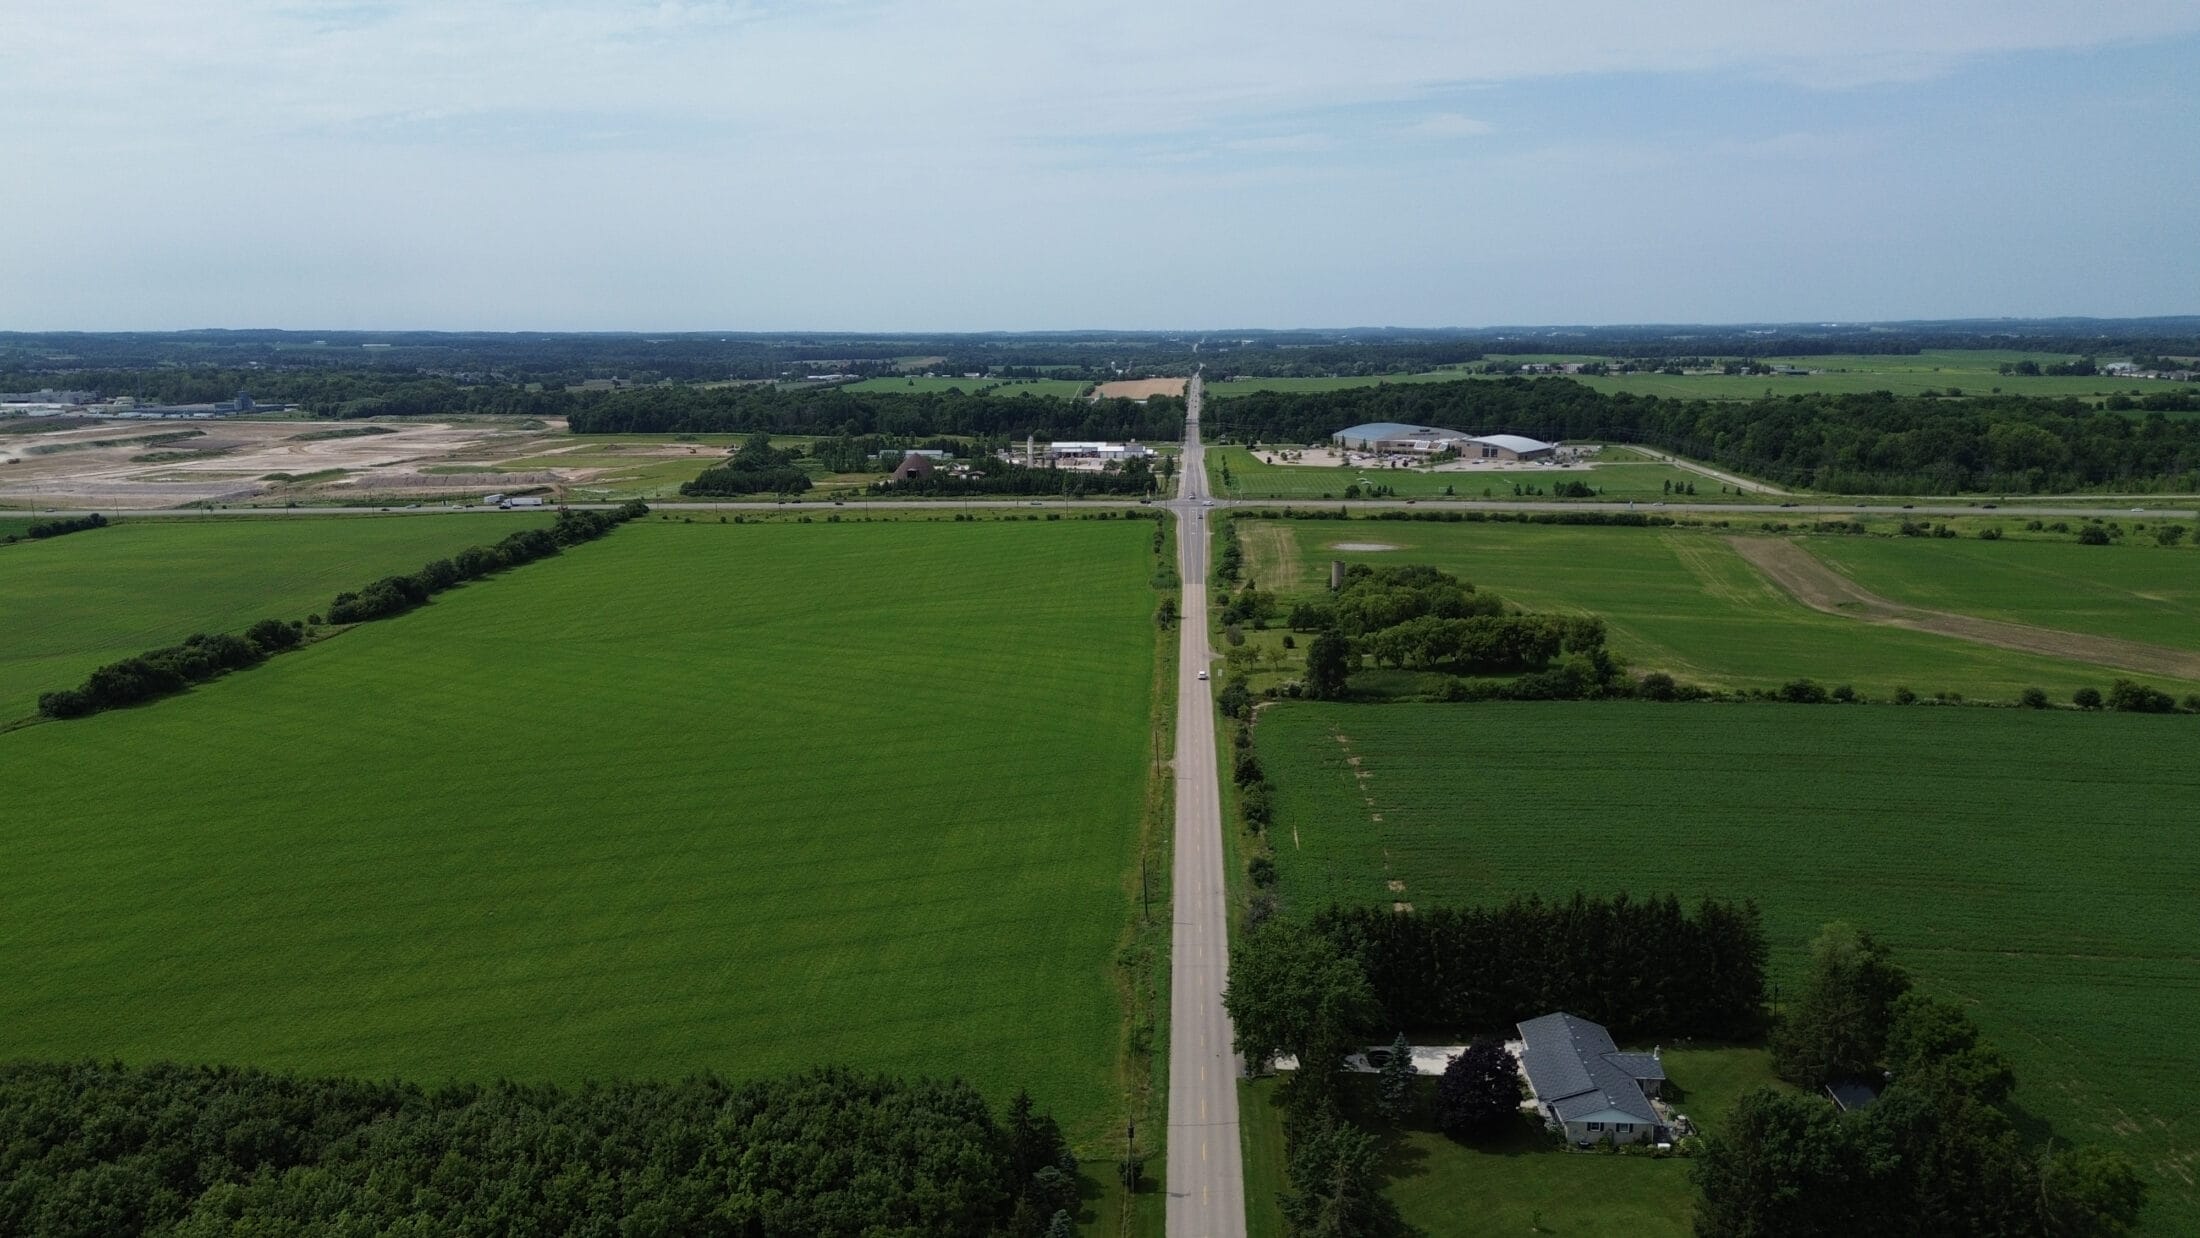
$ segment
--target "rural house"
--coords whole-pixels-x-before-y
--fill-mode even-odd
[[[1663,1122],[1651,1100],[1666,1077],[1658,1054],[1622,1053],[1602,1025],[1561,1011],[1518,1024],[1523,1046],[1520,1058],[1538,1110],[1574,1144],[1603,1142],[1630,1143],[1655,1137]]]

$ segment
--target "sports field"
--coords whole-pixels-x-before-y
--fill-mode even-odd
[[[2017,1066],[2020,1103],[2075,1139],[2121,1146],[2157,1183],[2160,1232],[2193,1233],[2200,1206],[2191,1171],[2200,1161],[2200,1080],[2189,1074],[2185,1030],[2200,1020],[2200,962],[2192,948],[2191,892],[2200,884],[2200,858],[2187,843],[2200,785],[2193,718],[1886,706],[1676,705],[1622,703],[1460,706],[1287,704],[1262,715],[1258,748],[1277,790],[1275,838],[1285,910],[1304,913],[1328,902],[1483,903],[1521,893],[1630,892],[1755,898],[1764,909],[1777,978],[1792,987],[1805,945],[1820,922],[1844,917],[1883,935],[1929,992],[1966,1003]]]
[[[263,618],[302,619],[325,608],[336,593],[393,573],[408,572],[471,545],[494,542],[515,529],[548,524],[546,513],[486,512],[428,516],[188,518],[124,521],[107,528],[0,548],[0,599],[5,599],[7,641],[0,645],[0,726],[34,713],[39,692],[77,685],[96,666],[203,632],[236,632]]]
[[[2009,621],[2188,649],[2200,648],[2200,552],[2189,537],[2177,548],[2160,547],[2149,534],[2132,534],[2113,546],[2083,546],[2067,539],[2050,542],[2005,538],[1998,541],[1904,538],[1816,538],[1803,543],[1816,555],[1870,591],[1909,605],[1956,611]]]
[[[0,816],[0,1055],[166,1057],[416,1079],[775,1073],[818,1062],[969,1077],[997,1099],[1024,1085],[1087,1146],[1115,1129],[1126,1031],[1111,959],[1134,903],[1155,656],[1152,527],[1144,521],[733,525],[650,520],[156,705],[0,735],[9,810]]]
[[[1430,563],[1529,609],[1595,613],[1607,619],[1612,650],[1638,672],[1660,670],[1708,687],[1774,687],[1798,677],[1852,686],[1868,697],[1885,699],[1904,686],[1925,697],[1946,691],[1974,699],[2010,701],[2032,685],[2065,702],[2078,687],[2102,688],[2130,671],[2037,655],[1810,610],[1741,557],[1716,528],[1643,528],[1371,520],[1367,521],[1240,521],[1248,577],[1287,595],[1320,591],[1331,559],[1378,564]],[[2124,580],[2155,579],[2166,592],[2190,590],[2189,551],[2154,553],[2152,547],[2071,547],[2129,559]],[[2167,675],[2139,676],[2180,698],[2200,685]],[[1926,539],[1921,549],[2002,545]],[[1847,540],[1820,538],[1805,543],[1813,548]]]
[[[1209,447],[1205,454],[1212,492],[1234,498],[1269,498],[1299,502],[1343,499],[1347,486],[1359,485],[1365,498],[1371,486],[1389,486],[1397,498],[1551,498],[1555,487],[1574,480],[1598,490],[1597,500],[1655,502],[1674,497],[1665,487],[1695,484],[1699,493],[1686,501],[1719,502],[1723,499],[1763,501],[1759,496],[1721,495],[1721,483],[1707,476],[1648,459],[1626,447],[1607,447],[1607,461],[1585,470],[1519,465],[1501,469],[1437,470],[1268,463],[1243,446]],[[1536,488],[1540,493],[1515,494],[1515,486]]]

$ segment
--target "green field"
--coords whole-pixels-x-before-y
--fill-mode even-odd
[[[1296,393],[1321,392],[1377,385],[1455,381],[1473,376],[1457,370],[1428,371],[1367,376],[1335,377],[1270,377],[1248,376],[1207,382],[1204,389],[1208,397],[1227,398],[1265,391]]]
[[[1601,501],[1660,502],[1674,497],[1665,487],[1695,484],[1699,492],[1685,502],[1764,501],[1760,496],[1721,495],[1721,483],[1702,474],[1653,461],[1626,447],[1606,447],[1607,461],[1587,470],[1564,470],[1522,465],[1500,470],[1454,471],[1268,463],[1243,446],[1211,446],[1205,454],[1212,493],[1234,498],[1304,501],[1341,500],[1347,485],[1388,485],[1398,498],[1529,499],[1550,500],[1554,486],[1577,480],[1598,490]],[[1515,485],[1539,488],[1543,493],[1514,495]]]
[[[2076,360],[2074,355],[1991,350],[1933,350],[1914,355],[1830,355],[1762,358],[1767,365],[1810,370],[1802,375],[1727,375],[1723,373],[1560,375],[1602,391],[1682,399],[1743,400],[1811,393],[1839,394],[1887,391],[1903,395],[1957,391],[1967,395],[2005,394],[2096,399],[2118,392],[2141,394],[2177,389],[2171,384],[2130,378],[2002,375],[1998,365],[2030,359],[2043,364]],[[1225,397],[1263,390],[1314,392],[1397,383],[1434,382],[1486,376],[1453,370],[1330,378],[1251,378],[1209,382],[1209,395]],[[1582,354],[1492,354],[1490,360],[1529,364],[1619,360]]]
[[[1083,395],[1093,384],[1084,381],[1055,379],[1024,379],[900,376],[867,379],[847,385],[845,389],[858,392],[889,392],[932,393],[958,390],[965,393],[999,396],[1031,395],[1069,400]]]
[[[0,1056],[180,1058],[416,1079],[775,1073],[818,1062],[969,1077],[998,1101],[1024,1085],[1087,1146],[1120,1127],[1126,1028],[1112,957],[1134,906],[1155,657],[1150,526],[1143,522],[742,525],[648,521],[165,702],[0,736],[9,811],[0,817]]]
[[[2154,544],[2150,535],[2131,535],[2122,544],[2100,547],[2079,545],[2066,538],[2055,541],[1882,538],[1819,538],[1805,543],[1813,552],[1867,589],[1894,600],[1916,606],[2186,649],[2200,648],[2200,553],[2191,544],[2165,549]]]
[[[2200,1233],[2200,1198],[2190,1171],[2200,1160],[2200,1081],[2190,1073],[2186,1030],[2200,1020],[2200,962],[2192,947],[2192,891],[2200,885],[2200,856],[2189,844],[2192,805],[2200,801],[2193,718],[1972,709],[1624,704],[1283,706],[1262,715],[1257,744],[1277,791],[1275,838],[1284,910],[1300,914],[1330,902],[1485,903],[1515,894],[1658,893],[1755,898],[1765,910],[1776,978],[1791,990],[1806,942],[1821,922],[1845,917],[1884,937],[1928,992],[1967,1003],[2016,1066],[2021,1104],[2069,1137],[2123,1148],[2156,1182],[2155,1232]]]
[[[1939,635],[1879,625],[1811,610],[1768,581],[1710,528],[1669,529],[1369,520],[1365,521],[1240,521],[1249,578],[1289,596],[1320,591],[1331,559],[1378,564],[1430,563],[1530,610],[1596,613],[1608,621],[1611,649],[1637,672],[1661,670],[1706,687],[1769,688],[1802,676],[1830,685],[1848,683],[1868,697],[1885,699],[1902,686],[1926,696],[1949,691],[1974,699],[2009,701],[2032,685],[2065,702],[2080,686],[2102,688],[2130,672],[2027,654]],[[2158,552],[2154,547],[2071,547],[2131,559],[2124,580],[2156,572],[2164,592],[2189,591],[2193,551]],[[2180,697],[2200,686],[2162,677],[2142,677]],[[1922,548],[2009,546],[2016,545],[1909,539]],[[1395,546],[1389,551],[1344,550],[1340,543]],[[1254,633],[1255,642],[1280,641],[1281,633]],[[1806,544],[1818,547],[1849,541],[1824,537]]]
[[[455,516],[129,519],[103,529],[0,548],[0,598],[5,598],[8,640],[0,650],[0,725],[33,714],[39,692],[77,685],[95,666],[177,641],[199,632],[239,631],[261,618],[302,619],[325,608],[336,593],[394,573],[407,572],[471,545],[496,541],[515,529],[548,524],[545,513],[495,512]]]
[[[1434,1129],[1427,1116],[1435,1084],[1426,1078],[1419,1083],[1421,1111],[1397,1127],[1381,1122],[1366,1105],[1358,1117],[1385,1145],[1386,1190],[1407,1223],[1429,1238],[1479,1238],[1542,1232],[1556,1234],[1623,1234],[1678,1238],[1689,1236],[1694,1194],[1686,1160],[1575,1153],[1549,1144],[1524,1123],[1517,1137],[1479,1145],[1454,1141]],[[1717,1132],[1738,1096],[1759,1085],[1776,1084],[1761,1049],[1665,1047],[1663,1061],[1672,1079],[1668,1089],[1701,1130]],[[1273,1196],[1284,1187],[1284,1121],[1273,1078],[1240,1084],[1249,1238],[1284,1238],[1287,1229]]]

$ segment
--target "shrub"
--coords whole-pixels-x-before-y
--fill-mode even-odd
[[[1808,678],[1800,678],[1782,685],[1777,692],[1779,699],[1790,703],[1809,704],[1825,703],[1828,698],[1825,689]]]
[[[1517,1122],[1525,1092],[1516,1057],[1498,1041],[1482,1040],[1472,1044],[1448,1062],[1436,1088],[1435,1115],[1439,1129],[1454,1138],[1493,1133]]]
[[[2174,712],[2176,706],[2173,698],[2164,692],[2128,679],[2118,678],[2112,685],[2106,699],[2107,708],[2121,712],[2164,713]]]
[[[1833,701],[1841,703],[1853,703],[1858,700],[1858,694],[1851,684],[1841,684],[1831,690],[1830,696]]]
[[[1638,688],[1638,694],[1645,699],[1657,701],[1670,701],[1676,699],[1677,693],[1675,682],[1671,676],[1663,672],[1652,672],[1641,677]]]
[[[2073,693],[2072,701],[2075,706],[2081,709],[2092,710],[2101,708],[2103,703],[2102,694],[2096,689],[2088,687],[2079,689]]]
[[[1897,705],[1912,705],[1918,700],[1916,693],[1906,686],[1899,686],[1895,691],[1893,698]]]
[[[2111,540],[2107,530],[2097,525],[2088,525],[2080,530],[2077,536],[2078,543],[2084,545],[2109,545]]]
[[[2033,709],[2044,709],[2049,707],[2049,697],[2045,691],[2037,687],[2027,687],[2020,695],[2019,702],[2023,707]]]

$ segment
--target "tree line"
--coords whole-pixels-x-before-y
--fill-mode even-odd
[[[1312,916],[1311,927],[1362,968],[1391,1027],[1439,1026],[1498,1032],[1536,1014],[1565,1009],[1605,1024],[1621,1039],[1657,1036],[1735,1040],[1753,1035],[1761,1028],[1767,949],[1760,913],[1753,903],[1704,899],[1691,912],[1673,896],[1593,898],[1579,892],[1566,902],[1519,898],[1497,907],[1435,907],[1398,915],[1387,908],[1330,906]]]
[[[1775,1027],[1770,1045],[1776,1070],[1803,1092],[1758,1089],[1742,1097],[1721,1129],[1709,1135],[1692,1171],[1700,1194],[1694,1229],[1701,1238],[1753,1238],[1758,1235],[1986,1235],[2047,1238],[2120,1235],[2130,1231],[2144,1210],[2146,1186],[2126,1157],[2100,1148],[2037,1143],[2022,1132],[2010,1099],[2017,1082],[2005,1056],[1983,1037],[1966,1009],[1912,990],[1909,976],[1871,934],[1834,922],[1815,939],[1801,997]],[[1886,1085],[1869,1107],[1842,1113],[1819,1089],[1851,1081]]]
[[[569,428],[578,434],[752,432],[842,436],[879,435],[913,437],[953,435],[1006,441],[1032,435],[1045,439],[1177,439],[1184,429],[1184,404],[1180,398],[1156,397],[1143,403],[1125,399],[1067,401],[1031,395],[981,396],[959,392],[859,392],[841,388],[785,389],[762,385],[716,387],[665,385],[588,395],[569,416]]]
[[[942,469],[896,481],[874,482],[868,489],[873,495],[945,497],[1035,495],[1073,497],[1096,495],[1146,496],[1158,492],[1159,483],[1148,460],[1132,459],[1097,470],[1031,468],[998,458],[979,461],[970,473],[958,474]]]
[[[1076,1232],[1078,1167],[1056,1123],[1021,1093],[999,1118],[969,1084],[825,1070],[736,1084],[708,1075],[675,1082],[616,1081],[571,1087],[520,1083],[417,1085],[212,1066],[75,1062],[0,1065],[0,1233],[45,1235],[434,1234],[922,1235],[1051,1238]]]
[[[2112,485],[2133,488],[2200,488],[2200,421],[2169,417],[2200,395],[2165,391],[2135,401],[2144,417],[2098,410],[2077,399],[1987,396],[1956,400],[1886,393],[1803,394],[1749,401],[1678,400],[1624,393],[1606,395],[1567,379],[1512,379],[1405,384],[1305,393],[1257,392],[1219,402],[1209,415],[1215,430],[1242,439],[1293,443],[1325,441],[1336,430],[1359,422],[1392,421],[1484,432],[1515,432],[1553,440],[1613,440],[1647,443],[1789,485],[1837,493],[1863,494],[2073,491]]]
[[[176,645],[152,650],[96,668],[79,688],[48,691],[39,697],[39,713],[51,719],[75,718],[171,695],[233,671],[248,668],[303,643],[310,625],[357,623],[404,613],[437,593],[461,583],[558,553],[564,547],[599,538],[623,522],[648,513],[647,505],[635,500],[612,511],[560,511],[551,528],[518,530],[494,544],[469,547],[448,558],[435,560],[413,574],[384,577],[358,590],[338,593],[325,615],[315,614],[305,622],[263,619],[241,634],[197,634]]]
[[[83,517],[54,519],[31,524],[20,534],[11,533],[0,539],[0,544],[11,544],[21,540],[42,540],[74,533],[107,527],[110,523],[107,518],[97,512]]]

